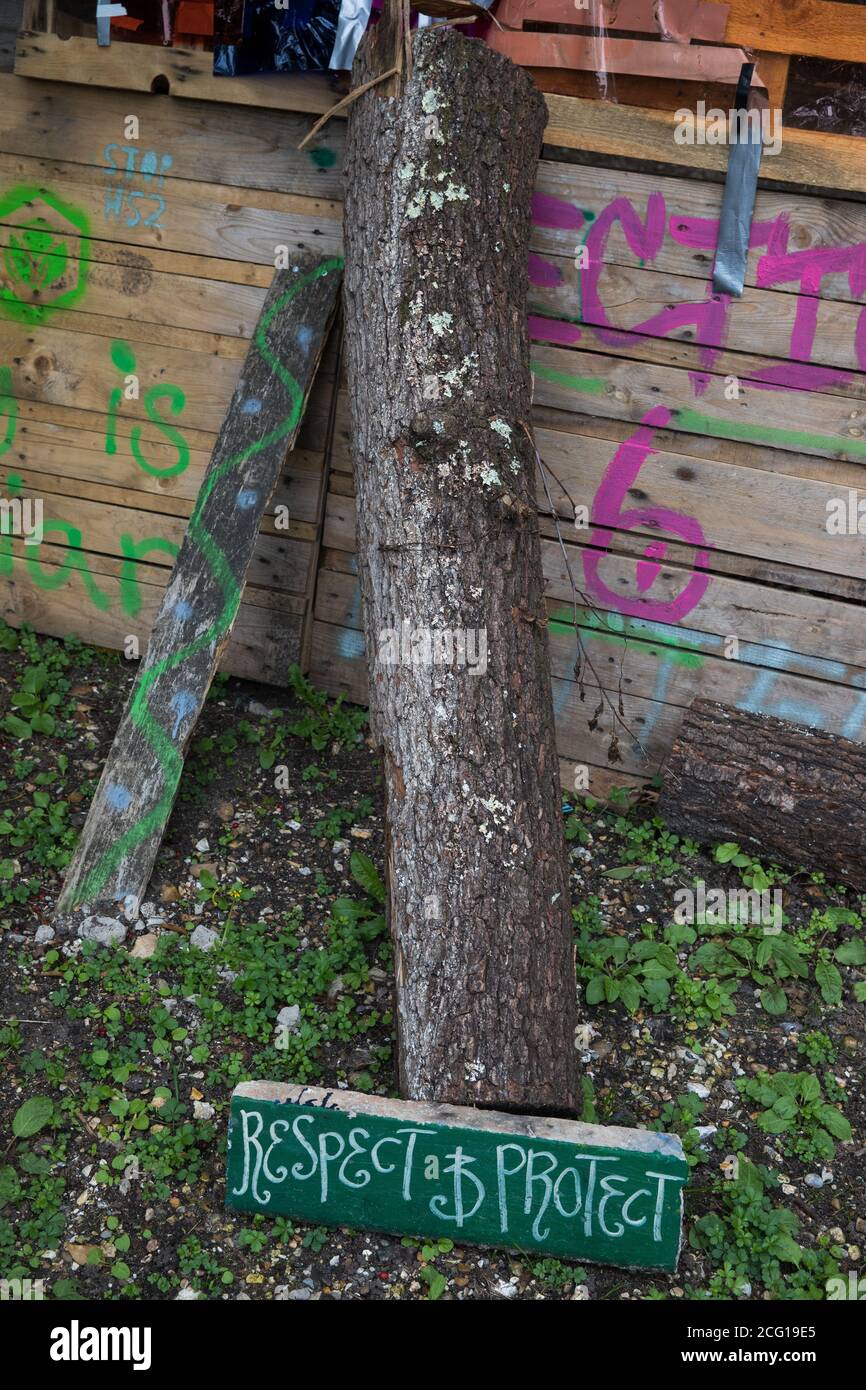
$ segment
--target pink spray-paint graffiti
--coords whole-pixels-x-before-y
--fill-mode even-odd
[[[653,447],[654,430],[666,426],[672,413],[661,405],[647,412],[633,435],[619,446],[596,493],[592,508],[593,527],[588,542],[597,549],[582,552],[586,586],[596,599],[626,615],[658,622],[676,623],[700,602],[711,580],[708,573],[694,572],[676,598],[656,602],[646,596],[660,575],[668,543],[661,539],[649,542],[636,566],[636,581],[641,597],[627,598],[611,589],[601,576],[600,569],[604,556],[597,552],[609,549],[613,530],[660,529],[678,537],[695,548],[695,571],[707,570],[709,544],[699,524],[694,518],[667,508],[623,506],[648,456],[657,451]]]
[[[626,497],[652,448],[653,430],[668,424],[672,412],[660,406],[645,413],[636,432],[617,449],[592,502],[590,545],[583,555],[587,587],[596,599],[624,615],[671,623],[679,621],[701,601],[712,578],[706,571],[710,544],[695,518],[664,508],[625,507]],[[686,374],[696,398],[702,396],[713,379],[712,370],[726,343],[733,300],[714,293],[708,281],[705,300],[668,306],[643,321],[626,327],[613,324],[602,298],[601,281],[610,235],[619,226],[629,251],[644,266],[656,260],[667,236],[680,245],[712,254],[718,241],[719,218],[669,216],[663,194],[654,190],[648,197],[643,218],[626,196],[615,196],[596,217],[553,195],[537,195],[532,211],[537,226],[579,233],[587,254],[576,262],[581,324],[591,326],[598,341],[614,348],[670,336],[691,325],[703,369]],[[789,250],[791,231],[788,215],[782,213],[773,218],[755,221],[750,232],[750,249],[761,252],[754,281],[758,289],[795,285],[795,306],[787,360],[751,369],[741,384],[772,391],[821,391],[853,381],[853,372],[813,363],[821,292],[826,276],[846,276],[851,299],[858,301],[866,294],[866,244]],[[625,597],[605,583],[599,571],[615,530],[665,530],[695,547],[694,572],[676,598],[653,602],[652,590],[660,576],[667,545],[663,539],[650,541],[636,564],[636,596]],[[578,341],[582,331],[574,321],[536,316],[529,317],[532,338],[569,347]],[[549,291],[563,282],[562,263],[535,254],[529,259],[530,284]],[[857,320],[854,348],[858,365],[866,370],[866,307]]]
[[[581,210],[552,195],[536,195],[532,213],[537,226],[582,232],[588,261],[577,269],[582,323],[593,328],[598,341],[615,347],[672,335],[691,326],[703,367],[710,369],[727,343],[732,298],[714,293],[708,280],[706,299],[670,305],[638,323],[624,327],[612,323],[601,292],[607,245],[614,228],[619,225],[630,253],[644,266],[656,260],[667,235],[680,245],[712,254],[718,241],[719,218],[669,216],[663,193],[650,193],[643,219],[626,196],[614,197],[590,225]],[[796,284],[795,313],[786,361],[752,369],[744,380],[757,389],[825,390],[852,381],[851,371],[813,363],[822,283],[827,276],[846,276],[853,301],[862,299],[866,286],[866,244],[788,250],[791,227],[785,213],[769,219],[755,221],[750,233],[750,248],[763,251],[756,268],[755,285],[760,289]],[[529,326],[533,337],[568,345],[575,341],[576,325],[568,321],[536,316]],[[550,289],[562,280],[559,264],[534,253],[528,266],[531,284]],[[858,366],[866,371],[866,307],[859,316],[853,342]]]

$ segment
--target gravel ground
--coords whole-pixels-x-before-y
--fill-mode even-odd
[[[865,1238],[863,900],[813,875],[766,873],[783,894],[788,958],[733,974],[760,948],[762,932],[700,924],[672,932],[677,890],[702,881],[725,890],[756,882],[758,866],[677,841],[644,807],[566,807],[582,1019],[574,1042],[580,1054],[584,1119],[679,1131],[694,1165],[687,1197],[684,1250],[676,1277],[570,1265],[557,1260],[233,1215],[223,1210],[225,1130],[231,1087],[251,1077],[319,1083],[394,1095],[390,951],[375,904],[357,880],[358,854],[382,863],[381,787],[359,712],[326,706],[300,684],[290,695],[221,678],[208,700],[141,917],[78,921],[64,935],[51,924],[51,908],[135,672],[120,657],[5,631],[0,652],[0,734],[7,777],[0,784],[0,1065],[5,1152],[0,1162],[0,1276],[41,1278],[50,1297],[95,1299],[474,1299],[821,1298],[832,1278],[861,1270]],[[814,1077],[798,1093],[787,1101],[771,1090],[779,1073]]]

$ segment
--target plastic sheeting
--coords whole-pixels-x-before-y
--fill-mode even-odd
[[[795,57],[790,66],[787,92],[785,122],[789,126],[840,134],[866,136],[866,64],[852,64]]]
[[[266,72],[307,72],[350,67],[369,18],[370,0],[288,0],[287,7],[278,9],[272,0],[217,0],[215,14],[214,74],[224,76],[235,76]]]

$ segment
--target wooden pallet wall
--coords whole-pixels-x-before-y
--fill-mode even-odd
[[[860,737],[866,727],[865,538],[827,533],[827,501],[861,497],[866,440],[866,206],[852,199],[764,190],[758,196],[745,295],[730,303],[709,285],[721,185],[544,161],[539,170],[530,276],[537,438],[542,457],[591,523],[577,531],[565,493],[551,481],[562,538],[539,490],[559,740],[566,786],[585,765],[598,786],[649,778],[665,758],[686,706],[698,693]],[[4,122],[0,148],[0,259],[22,229],[9,190],[29,189],[69,254],[69,272],[85,262],[84,290],[33,315],[0,299],[0,364],[9,374],[0,432],[18,415],[0,470],[26,496],[43,498],[54,528],[34,555],[15,540],[2,560],[3,610],[9,619],[119,647],[130,633],[144,641],[272,271],[276,245],[340,251],[342,125],[332,121],[305,152],[296,149],[309,115],[9,77],[0,78]],[[238,673],[276,682],[308,642],[313,677],[328,688],[363,700],[365,687],[347,420],[340,391],[329,476],[323,458],[335,375],[331,355],[279,498],[291,508],[291,530],[281,536],[267,519],[227,665]],[[108,409],[125,376],[111,355],[133,355],[141,396]],[[574,679],[575,609],[590,661],[584,702]],[[840,157],[852,187],[866,192],[862,141],[854,159]],[[123,121],[131,111],[141,119],[137,151],[124,151]],[[62,210],[70,208],[85,232],[60,229]],[[600,688],[607,702],[597,729],[589,728]],[[823,160],[824,178],[835,177],[841,162]]]
[[[764,192],[758,196],[745,294],[737,301],[713,294],[709,276],[722,192],[719,186],[544,162],[539,170],[530,276],[536,439],[558,515],[555,522],[539,478],[538,497],[546,574],[558,742],[567,787],[587,769],[596,789],[651,777],[659,770],[689,703],[698,695],[866,739],[866,536],[827,532],[828,503],[863,504],[866,533],[866,279],[866,207],[859,203]],[[366,677],[356,565],[348,424],[341,396],[313,627],[312,672],[318,683],[363,701]],[[575,617],[588,658],[584,700],[575,679]],[[575,529],[573,504],[587,508],[589,526]],[[587,266],[576,269],[579,247],[586,247]],[[601,691],[604,711],[593,728]]]
[[[0,398],[0,479],[4,498],[42,501],[45,533],[42,546],[25,546],[20,536],[0,541],[1,610],[8,621],[123,648],[131,636],[143,648],[274,269],[276,247],[327,254],[339,248],[341,129],[338,125],[300,154],[296,147],[312,123],[311,117],[63,85],[4,75],[0,77]],[[280,683],[291,661],[305,658],[304,641],[316,570],[325,488],[324,454],[334,391],[335,350],[332,344],[310,402],[304,431],[265,519],[225,669]],[[40,246],[21,259],[36,218],[50,229],[50,275]],[[125,118],[134,113],[140,120],[140,140],[125,139]],[[138,379],[138,398],[126,399],[123,388],[130,374]]]

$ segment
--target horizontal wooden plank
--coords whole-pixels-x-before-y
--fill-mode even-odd
[[[784,668],[811,675],[816,660],[832,663],[836,679],[851,683],[860,669],[866,670],[866,637],[862,622],[863,605],[781,587],[763,585],[712,570],[713,552],[707,553],[706,586],[684,612],[681,597],[697,572],[693,563],[673,563],[664,558],[654,562],[651,575],[647,575],[640,540],[632,554],[619,548],[621,533],[612,531],[609,550],[577,539],[580,533],[573,532],[574,541],[565,537],[565,551],[578,592],[578,603],[590,602],[601,611],[630,614],[633,624],[682,630],[681,638],[669,637],[669,641],[697,642],[696,633],[709,644],[734,635],[739,642],[769,648],[763,663],[775,669],[780,661],[791,663]],[[542,537],[542,553],[549,608],[555,618],[567,622],[574,595],[563,553],[557,539]],[[322,544],[335,550],[354,551],[355,498],[328,495]],[[360,599],[356,600],[356,621],[347,625],[360,627]],[[595,579],[584,567],[587,556],[594,568]]]
[[[19,431],[24,429],[27,424],[36,422],[48,428],[53,427],[61,431],[82,431],[93,434],[104,443],[109,427],[109,417],[105,409],[86,409],[64,404],[58,405],[37,396],[32,399],[17,396],[16,403]],[[133,430],[137,432],[142,452],[149,453],[147,445],[152,444],[155,451],[165,447],[165,436],[152,421],[137,419],[120,411],[112,414],[113,427],[117,440],[129,439]],[[216,435],[211,431],[195,429],[185,424],[183,434],[190,451],[202,450],[209,454]],[[163,466],[176,463],[178,451],[171,445],[171,455],[154,453],[155,460]]]
[[[624,506],[635,511],[633,530],[651,539],[682,537],[664,523],[665,513],[694,519],[712,547],[857,577],[866,574],[866,535],[829,535],[826,529],[828,505],[842,490],[828,482],[798,478],[794,487],[789,477],[756,468],[748,469],[661,451],[650,454],[624,498]],[[593,502],[617,466],[610,442],[538,429],[535,438],[540,455],[573,500],[589,511],[590,526],[594,523]],[[561,515],[573,517],[567,498],[553,478],[548,478],[549,489]],[[863,500],[866,513],[866,474],[854,498]],[[543,485],[539,480],[539,504],[544,508]],[[842,491],[847,506],[848,491]]]
[[[170,567],[174,560],[174,548],[179,547],[186,530],[186,518],[155,513],[136,506],[115,504],[111,506],[89,499],[47,492],[29,485],[41,475],[35,474],[24,478],[18,497],[42,501],[44,535],[58,545],[70,544],[73,550],[97,551],[114,556],[141,554],[152,562]],[[249,572],[249,580],[257,586],[303,594],[308,590],[312,553],[311,542],[276,533],[260,535]],[[37,562],[39,546],[33,548]],[[83,592],[89,591],[82,579]],[[70,562],[75,567],[74,555]]]
[[[770,451],[750,443],[718,436],[687,434],[673,428],[657,426],[654,430],[654,446],[669,453],[710,460],[745,468],[765,470],[792,478],[803,478],[828,482],[839,488],[861,487],[863,483],[862,463],[777,448]],[[613,441],[614,447],[635,433],[631,421],[569,411],[536,404],[532,410],[533,429]],[[347,393],[342,389],[338,392],[334,440],[330,461],[333,491],[342,491],[342,484],[333,481],[336,473],[349,478],[348,492],[353,492],[350,419]],[[672,350],[671,356],[675,361],[678,353]]]
[[[109,503],[115,490],[140,494],[136,504],[149,510],[187,516],[202,481],[210,450],[191,450],[188,468],[175,476],[159,477],[142,469],[132,453],[128,437],[118,437],[114,455],[105,454],[105,435],[34,420],[19,424],[13,453],[5,458],[6,468],[46,475],[44,485],[48,490],[66,495],[95,496],[92,490],[103,490]],[[273,506],[287,506],[294,520],[315,523],[319,512],[319,495],[323,478],[323,455],[295,449],[287,457],[280,489],[275,493]],[[176,452],[166,443],[148,442],[146,455],[160,467],[169,469],[176,459]]]
[[[147,585],[164,590],[171,575],[170,565],[150,563],[147,559],[122,559],[96,551],[82,552],[87,568],[108,599],[107,612],[123,606],[120,579],[128,581],[133,573],[136,586]],[[9,571],[8,555],[23,563],[27,582],[40,588],[42,566],[48,575],[52,570],[69,572],[69,547],[44,540],[34,562],[33,549],[17,536],[8,538],[0,553],[0,570]],[[249,582],[244,589],[243,603],[291,614],[304,615],[309,604],[309,596],[264,588]],[[157,552],[152,552],[152,559],[164,558]],[[68,581],[75,587],[74,571]],[[62,578],[57,578],[57,587],[64,582]],[[140,631],[133,622],[133,631]],[[83,573],[80,563],[76,568]]]
[[[699,339],[707,356],[714,347],[860,372],[863,349],[858,344],[858,330],[862,313],[861,305],[810,300],[810,331],[803,333],[804,304],[801,295],[746,287],[741,298],[732,299],[720,312],[720,297],[697,279],[634,266],[606,265],[577,270],[572,257],[532,255],[530,259],[529,311],[571,323],[600,327],[602,342],[616,330],[649,337]]]
[[[172,177],[231,183],[234,164],[244,185],[338,197],[344,137],[344,121],[332,120],[303,152],[296,151],[307,117],[261,108],[242,108],[138,93],[139,103],[145,102],[150,146],[173,157]],[[32,149],[31,127],[44,131],[43,158],[100,164],[108,130],[120,144],[129,96],[106,89],[78,88],[79,104],[72,85],[1,74],[4,107],[9,106],[13,132],[3,143],[9,153],[29,154]],[[723,172],[728,164],[725,147],[698,143],[685,149],[674,142],[674,113],[548,93],[547,144]],[[866,191],[866,159],[859,138],[787,129],[780,154],[763,160],[763,178],[833,189]],[[206,131],[226,130],[224,141],[203,139]],[[181,114],[189,107],[201,109],[190,118]],[[286,130],[285,122],[294,122],[299,129]],[[757,46],[772,51],[772,45],[761,41]],[[275,133],[278,120],[283,122],[282,132]]]
[[[741,708],[762,711],[860,739],[866,728],[866,690],[789,673],[781,669],[760,669],[744,661],[728,661],[694,647],[671,647],[613,633],[601,634],[581,628],[583,649],[596,674],[586,665],[584,700],[572,676],[576,648],[573,631],[562,624],[551,627],[551,654],[557,745],[560,757],[570,763],[607,764],[612,734],[616,734],[619,760],[610,765],[613,777],[622,772],[639,777],[653,776],[662,764],[691,700],[702,692]],[[362,704],[367,700],[367,671],[362,634],[316,616],[312,630],[311,675],[318,685]],[[597,729],[590,728],[601,690],[607,692]],[[621,697],[623,714],[617,714]]]
[[[0,317],[0,361],[11,366],[13,395],[78,408],[107,411],[112,390],[122,387],[125,376],[112,364],[112,338],[51,327],[27,328]],[[123,400],[117,414],[137,419],[148,418],[147,402],[160,418],[171,422],[164,431],[170,439],[172,429],[182,434],[185,426],[216,432],[240,371],[241,360],[146,343],[135,343],[135,366],[129,369],[140,377],[140,399]],[[171,404],[181,404],[180,411],[171,412]],[[152,388],[159,394],[148,396]]]
[[[0,568],[0,616],[16,629],[25,622],[42,634],[60,637],[75,636],[88,643],[122,651],[130,635],[138,638],[142,653],[163,596],[164,587],[143,582],[137,587],[141,606],[134,617],[124,612],[118,602],[106,610],[83,603],[80,592],[73,584],[63,583],[64,569],[45,563],[42,587],[32,582],[24,559],[13,559],[10,574]],[[303,616],[245,602],[241,604],[231,640],[222,656],[220,669],[235,676],[286,686],[288,667],[299,658]]]
[[[671,625],[646,625],[583,607],[578,608],[578,629],[587,660],[582,679],[588,691],[618,693],[620,687],[629,694],[686,708],[696,698],[712,698],[746,709],[761,709],[769,713],[784,708],[792,712],[790,716],[815,727],[847,731],[847,736],[858,737],[866,725],[866,669],[820,661],[799,661],[797,670],[788,669],[796,660],[759,644],[742,642],[737,659],[725,659],[722,639],[680,633]],[[332,627],[359,632],[360,592],[354,575],[320,570],[314,618]],[[551,671],[556,682],[573,682],[577,648],[571,608],[553,604],[549,624]],[[594,695],[587,698],[585,716],[588,720],[597,701]],[[580,700],[560,692],[561,701],[571,700],[576,709]],[[353,641],[344,639],[347,660],[353,649]]]
[[[806,3],[793,3],[789,0],[725,0],[731,5],[725,36],[726,42],[767,49],[773,52],[839,60],[845,62],[866,62],[866,11],[852,3],[837,3],[833,0],[810,0]]]
[[[657,14],[657,6],[647,6],[646,0],[618,0],[600,7],[599,18],[608,32],[629,31],[658,35],[665,33],[673,38],[701,39],[720,43],[724,41],[728,10],[727,0],[722,5],[710,0],[664,0],[662,12]],[[503,24],[520,23],[524,24],[591,25],[594,19],[587,6],[583,12],[572,0],[514,0],[506,7],[500,4],[497,9],[497,16]]]
[[[866,374],[836,367],[825,367],[809,362],[792,363],[789,359],[699,346],[688,337],[691,329],[673,330],[673,336],[653,337],[621,330],[610,331],[582,324],[578,327],[569,321],[532,314],[527,323],[532,344],[576,346],[582,351],[622,359],[680,369],[689,375],[695,400],[702,394],[704,380],[708,370],[721,379],[755,384],[755,389],[777,390],[797,388],[787,383],[801,383],[804,394],[816,390],[829,397],[844,397],[846,401],[861,402],[866,400]],[[681,330],[683,337],[675,336]]]
[[[560,33],[514,32],[493,28],[486,37],[487,45],[519,65],[646,76],[658,80],[683,80],[729,84],[735,88],[745,57],[741,49],[664,43],[604,36],[603,43],[595,36]],[[764,86],[760,72],[755,72],[753,84]]]
[[[546,98],[549,119],[544,138],[549,146],[589,151],[697,170],[726,171],[728,158],[727,147],[704,144],[680,146],[674,141],[675,120],[674,113],[549,94]],[[780,153],[762,161],[761,177],[765,179],[833,190],[866,192],[866,150],[861,138],[786,128]]]
[[[54,34],[21,30],[15,69],[20,76],[63,82],[73,81],[92,87],[120,88],[149,94],[157,83],[161,89],[166,82],[170,96],[295,112],[324,113],[340,99],[346,82],[335,74],[257,74],[229,79],[213,75],[213,54],[188,48],[136,45],[131,59],[129,46],[117,40],[104,48],[97,47],[92,38],[81,36],[60,37]]]
[[[90,242],[91,255],[81,258],[71,238],[58,231],[54,245],[65,249],[68,257],[62,273],[48,283],[42,282],[38,297],[20,288],[19,299],[33,304],[44,302],[46,295],[64,294],[82,275],[87,287],[75,310],[59,309],[69,327],[81,327],[83,331],[103,331],[98,328],[88,328],[88,319],[94,315],[117,320],[119,325],[141,324],[188,329],[190,350],[210,350],[205,346],[196,349],[194,343],[205,335],[250,340],[267,288],[152,268],[135,253],[126,252],[126,264],[116,262],[116,254],[122,248],[100,241]],[[6,247],[15,235],[15,227],[0,224],[0,247]],[[232,344],[219,343],[223,354],[233,350]],[[103,248],[116,252],[112,259],[104,259]],[[234,350],[243,355],[244,347]]]
[[[846,671],[866,670],[866,636],[862,621],[862,604],[849,603],[814,594],[769,587],[710,571],[707,586],[693,606],[683,611],[682,597],[697,571],[684,565],[660,561],[648,589],[640,587],[646,578],[635,555],[617,553],[615,536],[607,552],[587,546],[566,546],[573,574],[579,578],[584,568],[584,588],[599,611],[632,614],[635,620],[685,629],[684,641],[698,640],[689,633],[719,639],[734,635],[739,642],[766,647],[784,655],[767,657],[768,662],[789,661],[788,670],[811,672],[814,661],[833,663],[840,680]],[[559,544],[550,540],[542,541],[542,555],[548,595],[565,620],[572,602],[572,589]],[[598,578],[589,582],[585,567],[588,556]]]
[[[170,160],[165,181],[158,189],[167,202],[166,219],[170,217],[173,178],[333,198],[339,195],[345,132],[344,122],[329,123],[302,151],[297,147],[314,123],[308,115],[265,108],[251,108],[137,92],[135,109],[141,124],[142,138],[128,147],[139,157],[154,150],[160,170],[167,155]],[[106,183],[151,188],[140,175],[125,181],[124,123],[129,111],[129,94],[105,88],[95,89],[4,74],[0,78],[0,94],[4,115],[2,143],[5,153],[32,156],[37,141],[40,157],[105,168]]]
[[[162,479],[176,487],[159,489],[159,480],[141,470],[133,456],[119,449],[109,460],[102,452],[72,450],[68,446],[48,452],[43,446],[33,449],[30,436],[18,436],[14,461],[9,469],[36,495],[46,494],[86,499],[108,507],[133,506],[157,516],[166,515],[186,519],[191,513],[195,498],[194,480],[202,477],[207,460],[198,459],[178,479]],[[320,510],[323,479],[322,469],[284,467],[282,478],[266,511],[262,525],[266,534],[275,534],[274,516],[277,508],[287,509],[289,520],[279,529],[289,538],[314,539]],[[286,518],[286,510],[280,512],[281,524]]]
[[[856,402],[815,390],[767,389],[748,379],[739,380],[737,399],[727,399],[726,376],[705,372],[697,385],[688,371],[594,353],[540,347],[533,353],[534,403],[637,422],[644,420],[689,433],[720,437],[855,461],[866,459],[866,408]]]
[[[102,265],[118,267],[133,274],[140,273],[144,279],[150,272],[164,272],[170,275],[183,275],[235,285],[254,286],[266,290],[273,275],[273,266],[201,254],[161,249],[150,246],[143,246],[133,251],[121,243],[91,237],[89,259]],[[87,168],[79,166],[62,166],[34,160],[31,172],[40,173],[62,168],[84,174]],[[0,221],[0,245],[8,245],[13,229]],[[293,205],[314,208],[321,206],[318,199],[291,199]],[[19,177],[22,167],[30,163],[10,156],[7,161],[19,172],[12,177]],[[328,203],[338,217],[341,204]],[[70,186],[81,186],[82,180],[70,181]],[[92,186],[97,187],[95,174]]]
[[[84,214],[92,238],[112,241],[142,251],[168,249],[187,254],[200,254],[202,268],[209,257],[261,264],[273,273],[277,247],[286,246],[290,254],[310,250],[328,254],[341,252],[342,236],[340,205],[329,198],[315,198],[172,179],[170,215],[164,215],[159,226],[140,220],[130,227],[127,216],[116,217],[106,193],[107,180],[94,166],[0,153],[0,184],[45,189]]]
[[[832,484],[833,495],[847,500],[848,489],[859,490],[863,484],[862,466],[775,450],[769,451],[733,442],[663,430],[656,433],[656,449],[678,457],[687,472],[695,471],[690,460],[715,461],[729,467],[771,472],[789,480],[794,498],[801,479]],[[733,531],[735,549],[725,551],[716,540],[709,554],[710,573],[745,579],[758,584],[817,593],[862,604],[866,602],[866,576],[840,574],[781,559],[746,554]],[[534,415],[537,436],[546,428],[561,436],[572,436],[576,455],[579,459],[583,436],[594,441],[604,440],[611,460],[619,444],[630,437],[633,427],[619,421],[569,415],[561,411],[537,408]],[[346,513],[341,520],[334,513],[355,493],[351,474],[332,469],[329,480],[331,517],[327,524],[325,567],[355,573],[357,569],[355,553],[335,547],[354,546],[353,519]],[[537,502],[540,509],[539,524],[542,535],[556,540],[558,532],[569,539],[573,534],[572,513],[563,503],[559,524],[550,515],[543,485],[537,487]],[[642,559],[647,535],[637,528],[633,531],[615,531],[618,552]],[[693,548],[678,540],[666,541],[666,556],[671,562],[688,568],[694,561]],[[548,458],[548,484],[555,499],[559,490]],[[707,523],[707,535],[714,536],[715,526]],[[740,515],[736,502],[731,508],[735,517]],[[781,549],[782,539],[771,548]]]
[[[743,445],[730,462],[717,458],[706,459],[688,449],[693,437],[665,430],[656,440],[623,504],[656,512],[651,525],[635,517],[633,533],[651,539],[681,539],[657,520],[662,509],[695,519],[715,552],[719,550],[777,561],[790,567],[790,581],[807,588],[815,579],[810,570],[862,579],[866,572],[866,537],[859,535],[832,535],[827,532],[828,502],[841,497],[847,508],[852,488],[856,502],[866,499],[866,479],[861,466],[827,461],[807,455],[784,455],[779,472],[774,468],[774,453]],[[586,507],[590,523],[594,524],[593,503],[603,483],[617,469],[614,460],[633,431],[620,423],[614,433],[597,435],[597,424],[582,429],[578,417],[568,429],[536,425],[535,438],[539,454],[548,468],[547,485],[569,539],[574,535],[572,503]],[[350,475],[331,473],[331,493],[354,494]],[[536,482],[536,500],[541,513],[550,510],[540,470]],[[676,443],[676,453],[667,449],[668,441]]]
[[[724,183],[630,172],[624,177],[620,170],[542,160],[538,166],[531,250],[571,256],[586,239],[594,261],[636,267],[639,263],[658,272],[693,275],[707,283],[711,279]],[[760,188],[756,197],[745,284],[757,286],[759,270],[789,254],[790,282],[778,281],[779,290],[798,294],[802,287],[794,277],[807,269],[820,272],[819,297],[863,302],[864,293],[858,272],[858,254],[866,243],[866,206],[848,199],[813,197]],[[633,227],[653,225],[656,233],[645,236],[638,256],[624,233],[624,218],[633,215]],[[816,252],[849,250],[849,256],[818,256]]]

